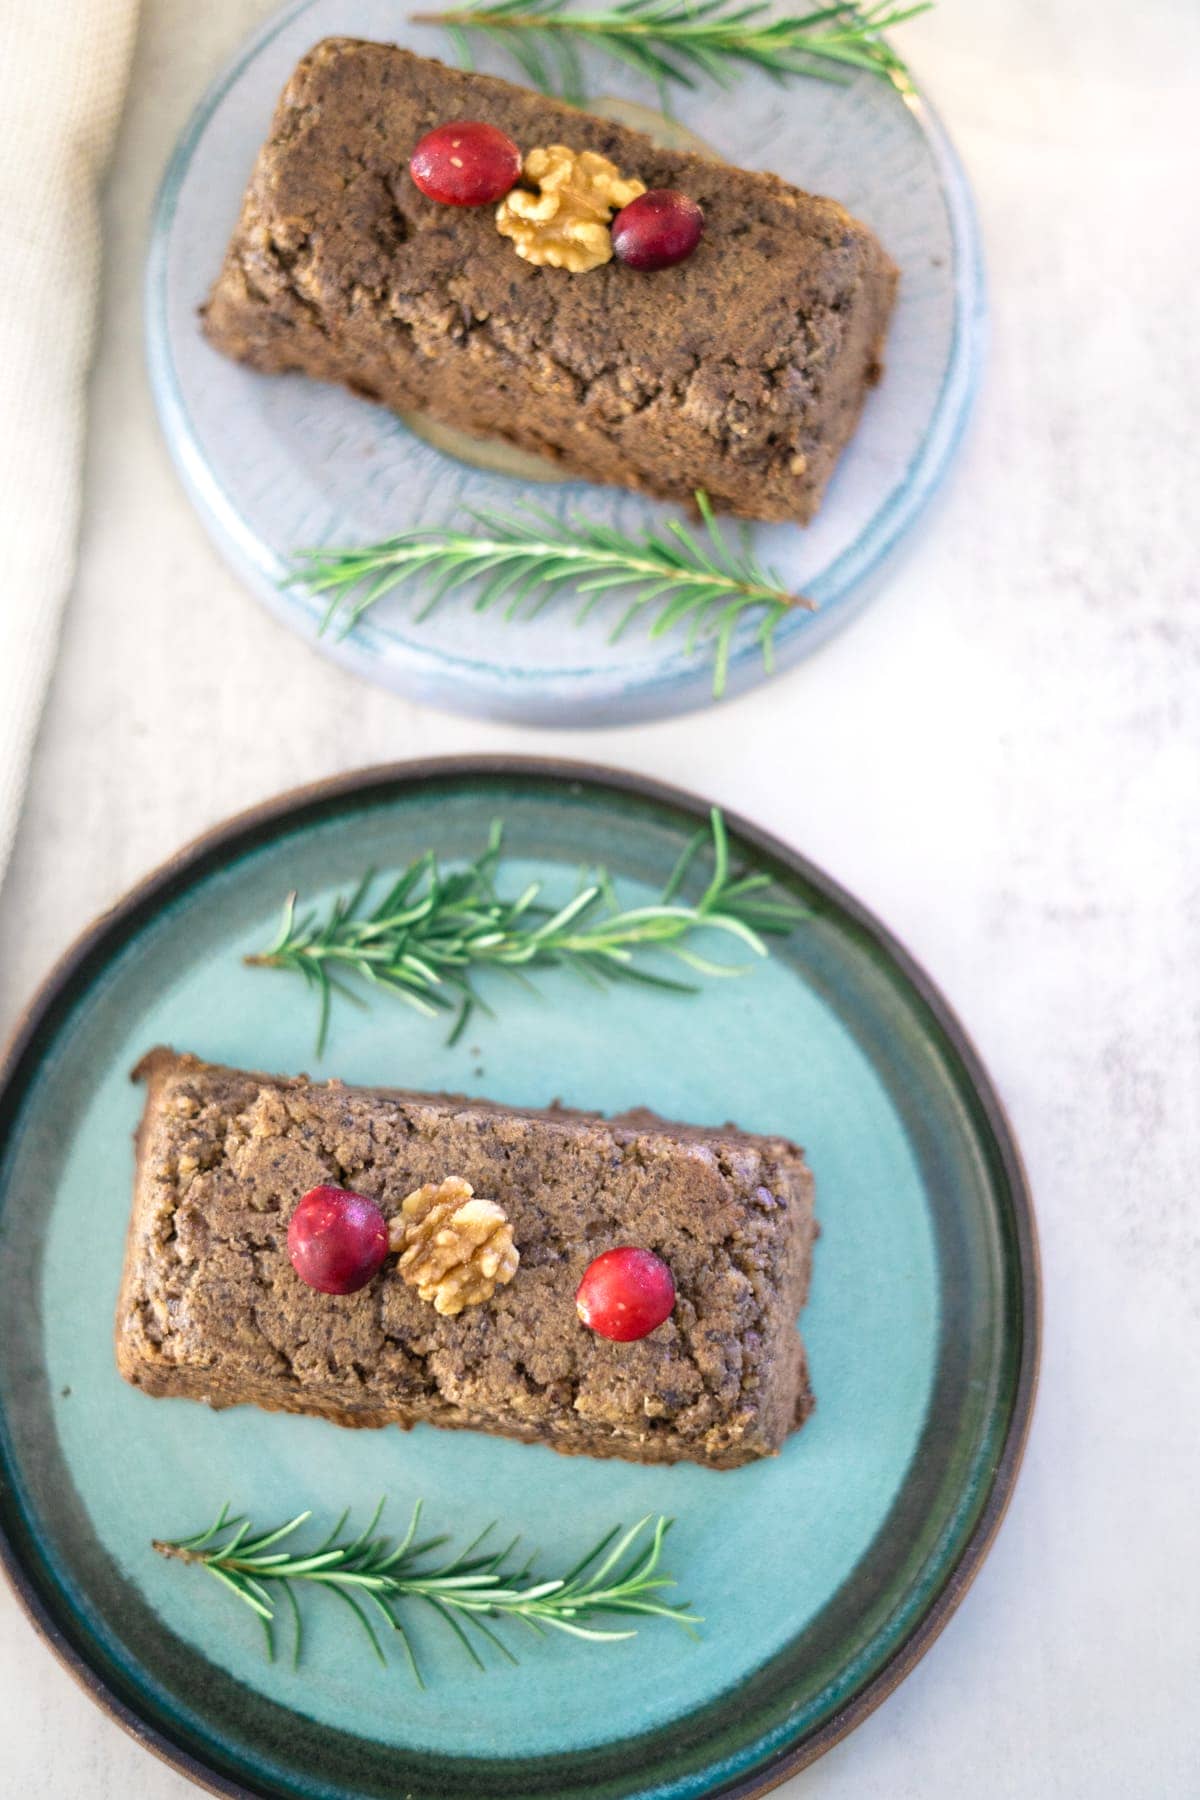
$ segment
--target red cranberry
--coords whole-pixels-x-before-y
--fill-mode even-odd
[[[288,1252],[296,1273],[307,1285],[323,1293],[349,1294],[363,1287],[376,1275],[389,1251],[388,1230],[381,1210],[373,1199],[331,1186],[319,1186],[306,1193],[294,1211],[288,1227]]]
[[[654,271],[682,262],[694,252],[704,231],[704,215],[699,205],[683,192],[667,189],[654,189],[642,194],[618,212],[610,229],[615,255],[630,267],[640,271]]]
[[[515,186],[521,172],[521,154],[516,144],[499,129],[485,122],[462,120],[440,125],[420,140],[409,163],[413,181],[424,194],[443,205],[477,206],[500,200]]]
[[[644,1249],[625,1246],[606,1251],[588,1266],[576,1294],[576,1307],[583,1323],[603,1337],[622,1343],[647,1336],[671,1314],[677,1293],[670,1269],[658,1256]]]

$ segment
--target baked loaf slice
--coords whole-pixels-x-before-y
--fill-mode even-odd
[[[389,45],[329,38],[304,57],[283,94],[203,318],[216,348],[267,373],[297,369],[398,409],[420,409],[446,423],[541,453],[583,477],[686,502],[702,486],[718,508],[761,519],[809,521],[858,419],[866,391],[877,378],[898,273],[870,231],[830,200],[813,197],[770,174],[748,172],[691,154],[658,149],[646,135],[494,78],[456,71]],[[408,161],[419,139],[436,125],[464,118],[482,119],[504,130],[523,151],[556,143],[600,153],[650,188],[680,188],[705,211],[705,236],[689,261],[648,276],[615,261],[583,274],[524,262],[495,227],[495,207],[446,207],[423,196],[409,176]]]
[[[310,1413],[350,1426],[430,1424],[483,1430],[583,1454],[730,1468],[776,1452],[813,1404],[796,1319],[807,1293],[813,1236],[812,1181],[800,1151],[785,1140],[672,1125],[643,1112],[608,1121],[562,1110],[524,1112],[464,1099],[355,1088],[239,1072],[159,1048],[134,1071],[149,1087],[138,1137],[136,1184],[116,1326],[117,1362],[123,1377],[151,1394]],[[286,1243],[289,1214],[307,1189],[327,1183],[367,1193],[393,1214],[411,1189],[460,1175],[506,1212],[521,1256],[516,1276],[485,1302],[444,1317],[401,1278],[393,1256],[369,1285],[350,1296],[314,1292],[293,1272]],[[611,1343],[581,1325],[573,1299],[587,1264],[603,1250],[628,1242],[657,1252],[673,1271],[678,1296],[671,1318],[639,1342]]]

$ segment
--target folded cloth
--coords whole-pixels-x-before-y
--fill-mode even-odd
[[[60,616],[73,571],[78,524],[86,378],[92,345],[99,273],[98,187],[109,155],[126,84],[137,16],[137,0],[5,0],[0,6],[0,846],[0,879],[11,848],[36,728],[53,663]]]

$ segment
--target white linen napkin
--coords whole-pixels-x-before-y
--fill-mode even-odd
[[[124,94],[137,17],[137,0],[0,0],[0,880],[4,872],[17,822],[36,728],[53,663],[60,616],[73,573],[78,522],[86,381],[93,339],[99,272],[98,188],[109,154]]]

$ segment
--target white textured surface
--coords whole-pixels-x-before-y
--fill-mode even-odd
[[[188,835],[279,787],[376,759],[472,748],[562,752],[632,766],[703,789],[780,831],[849,884],[907,940],[960,1008],[1011,1107],[1038,1199],[1048,1293],[1043,1386],[1030,1449],[1008,1522],[963,1609],[912,1677],[855,1735],[785,1791],[809,1800],[1189,1798],[1200,1791],[1200,1714],[1194,1693],[1200,1613],[1200,1275],[1196,1200],[1200,1153],[1200,850],[1200,596],[1195,546],[1200,220],[1193,167],[1200,28],[1194,0],[971,0],[909,27],[905,40],[974,177],[988,250],[994,310],[993,352],[976,423],[949,488],[881,602],[838,641],[785,679],[715,714],[617,733],[533,734],[423,712],[341,675],[268,620],[225,573],[181,498],[154,427],[140,362],[139,275],[153,181],[198,89],[262,8],[253,0],[213,0],[204,8],[149,4],[108,209],[106,305],[94,394],[81,566],[0,916],[0,1029],[84,921]],[[25,1799],[162,1800],[191,1791],[100,1716],[0,1594],[0,1792]]]

